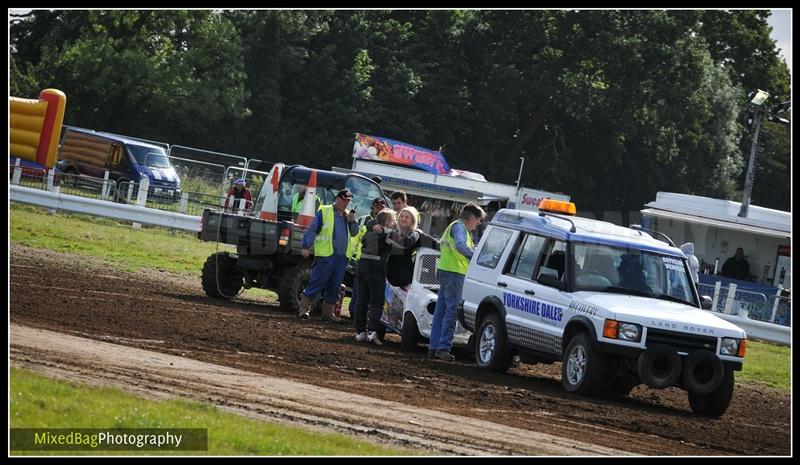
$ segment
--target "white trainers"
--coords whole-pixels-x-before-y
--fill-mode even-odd
[[[382,343],[376,331],[370,331],[367,337],[367,340],[371,343],[379,346],[383,344]]]
[[[367,341],[367,333],[365,332],[359,332],[355,337],[355,341],[358,342],[363,342]]]

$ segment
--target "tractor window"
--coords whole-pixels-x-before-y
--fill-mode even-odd
[[[353,198],[348,205],[348,209],[356,208],[356,216],[368,215],[370,213],[373,200],[380,197],[386,201],[388,206],[392,204],[386,197],[380,187],[372,181],[359,176],[348,176],[345,186],[353,193]]]

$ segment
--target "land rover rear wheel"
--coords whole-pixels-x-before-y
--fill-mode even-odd
[[[513,354],[509,349],[507,343],[507,337],[505,326],[502,322],[501,317],[496,313],[491,313],[483,319],[476,334],[476,338],[474,346],[476,363],[479,368],[486,369],[500,373],[505,373],[511,365],[513,360]]]

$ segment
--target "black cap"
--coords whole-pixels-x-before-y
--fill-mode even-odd
[[[337,192],[336,197],[344,199],[352,199],[352,193],[348,190],[350,189],[345,188]]]
[[[381,197],[377,197],[379,198],[375,198],[372,203],[373,206],[379,204],[386,206],[386,200]]]

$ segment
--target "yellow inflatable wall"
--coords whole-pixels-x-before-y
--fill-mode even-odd
[[[10,141],[9,154],[40,164],[49,169],[56,163],[56,155],[66,104],[66,97],[64,93],[56,89],[45,89],[39,95],[38,100],[10,97]]]

